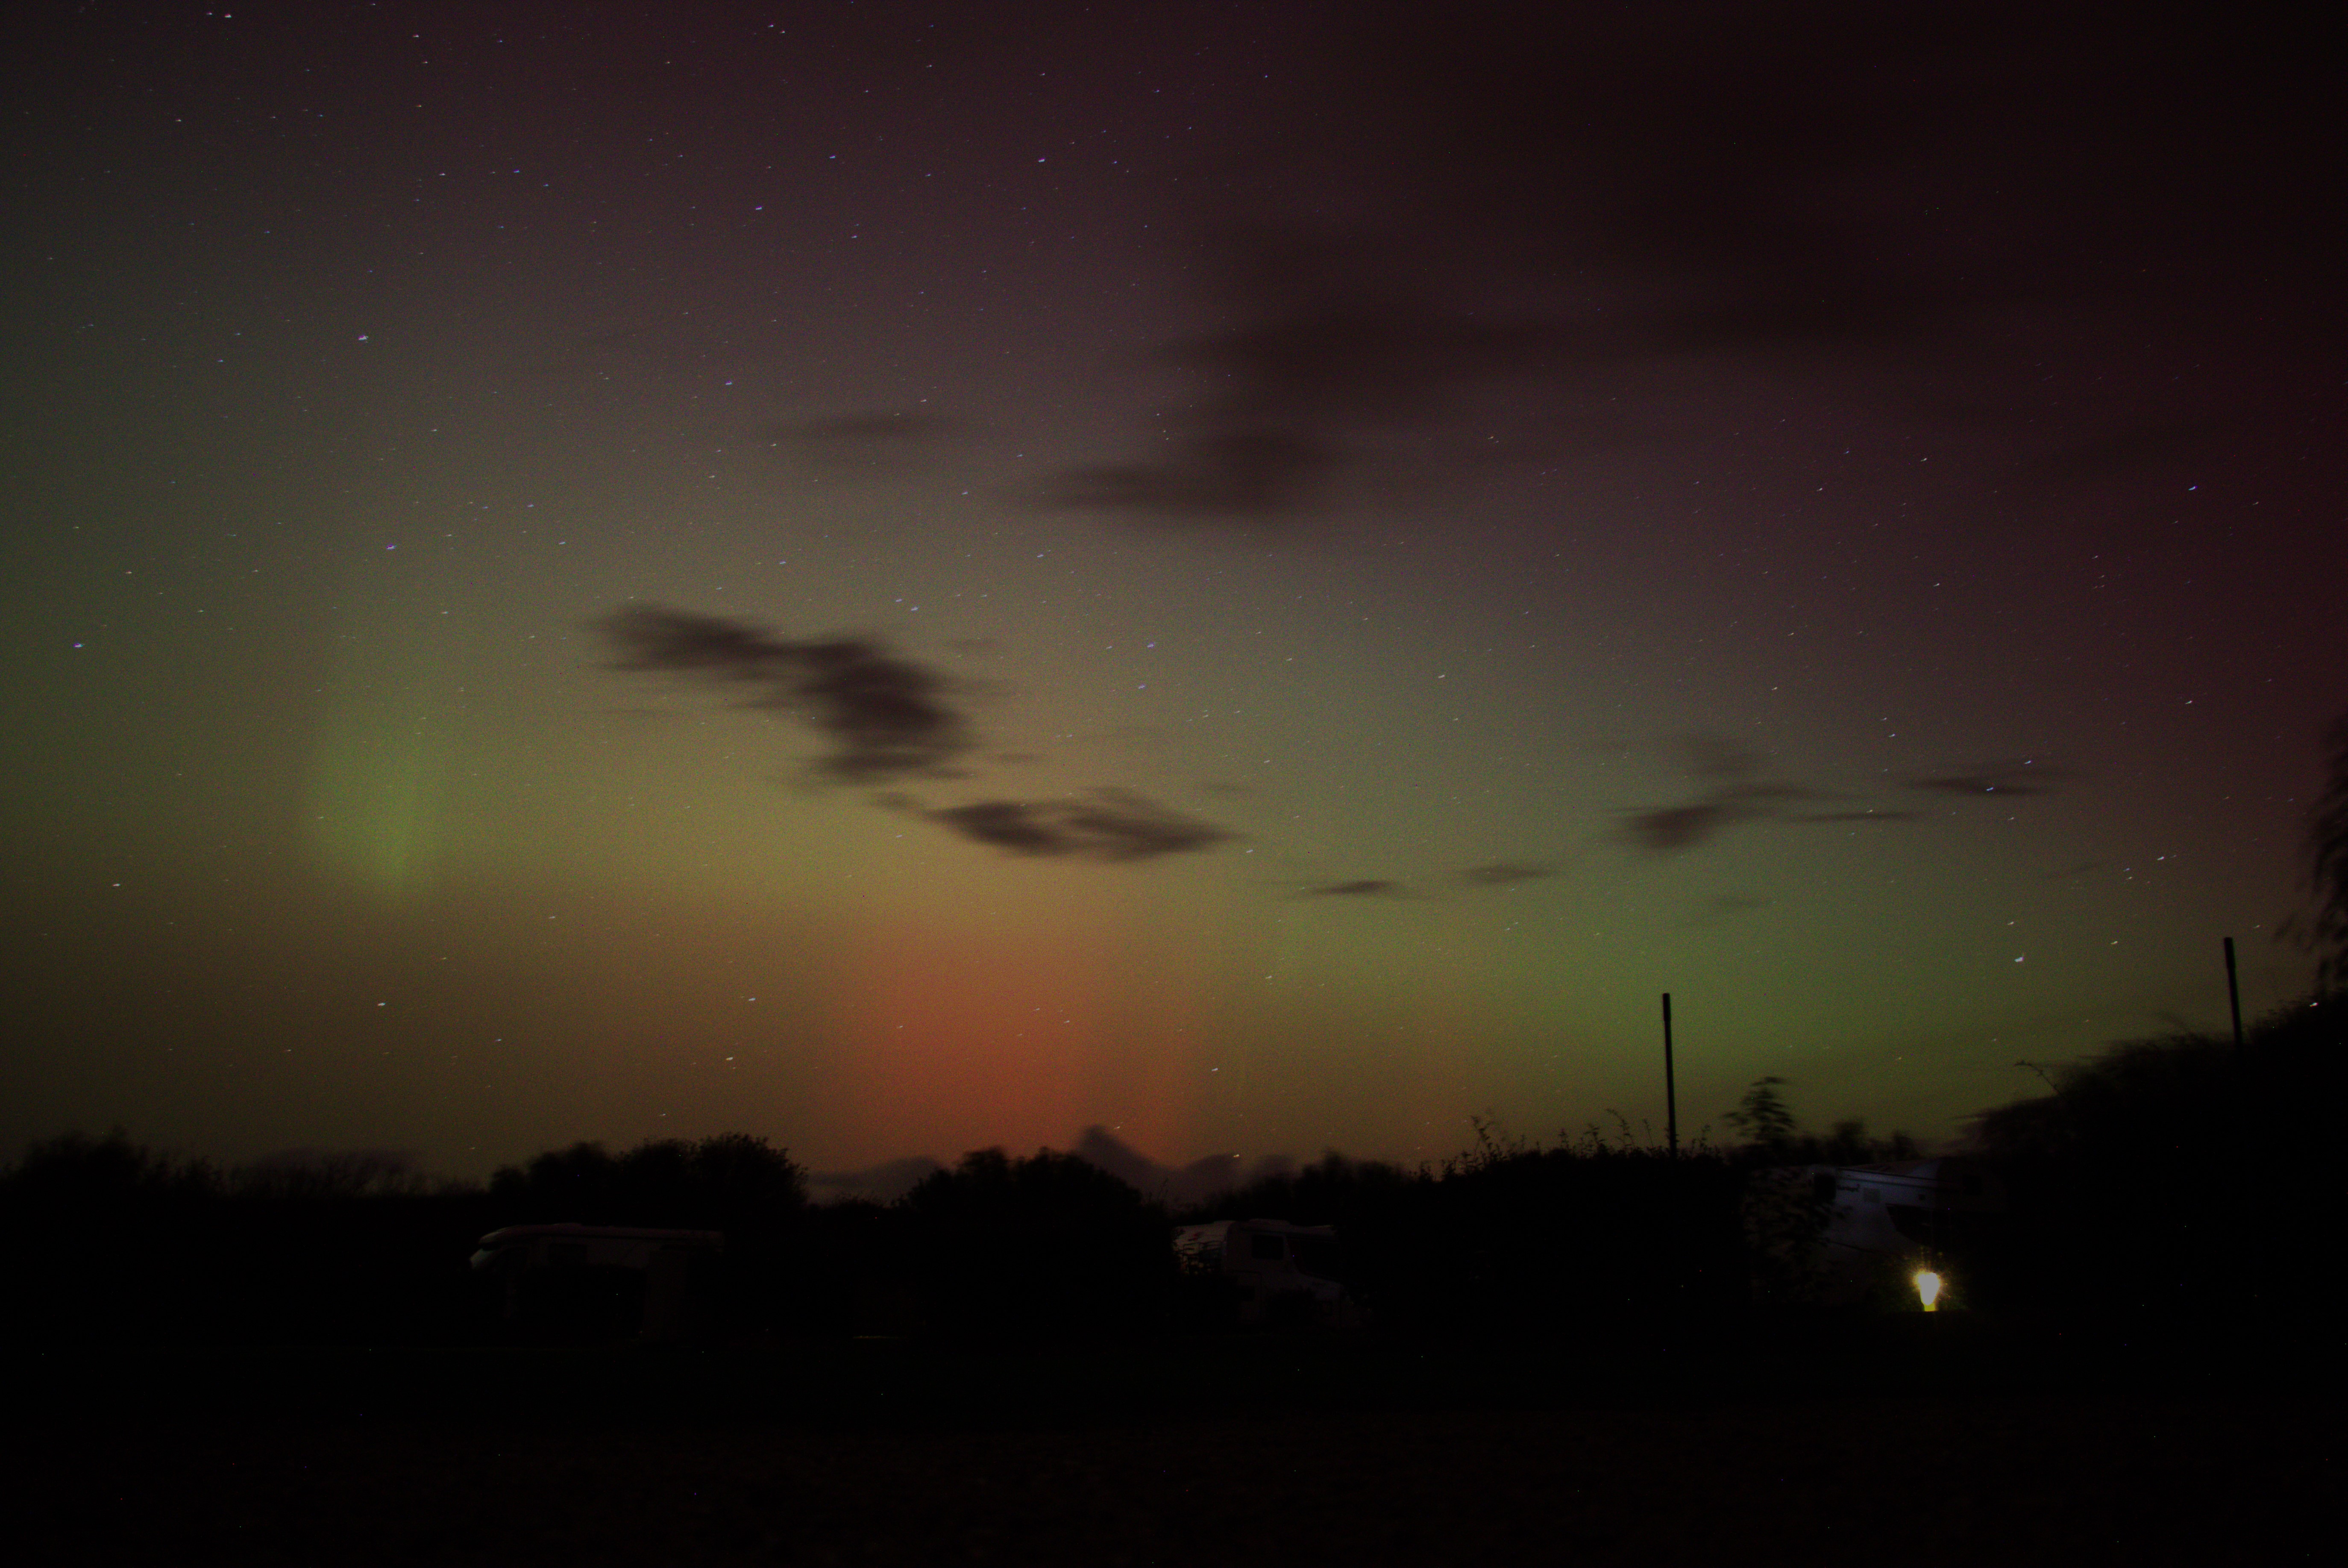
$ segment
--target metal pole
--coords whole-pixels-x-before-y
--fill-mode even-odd
[[[2240,1010],[2234,938],[2228,936],[2223,939],[2223,949],[2229,990],[2233,1041],[2236,1052],[2240,1054],[2245,1046]]]
[[[1662,1007],[1667,1109],[1667,1136],[1670,1153],[1675,1157],[1678,1151],[1671,997],[1669,992],[1662,995]]]

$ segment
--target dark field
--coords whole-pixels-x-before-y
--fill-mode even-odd
[[[1327,1337],[1189,1338],[1082,1350],[959,1350],[886,1340],[763,1349],[28,1351],[11,1358],[10,1557],[31,1563],[2276,1563],[2333,1560],[2321,1534],[2336,1519],[2338,1469],[2330,1369],[2311,1385],[2289,1365],[2042,1331],[2027,1341],[1974,1319],[1913,1317],[1755,1327],[1738,1345],[1523,1347]]]

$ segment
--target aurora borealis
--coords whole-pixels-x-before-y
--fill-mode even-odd
[[[5,536],[9,1047],[0,1067],[0,1139],[103,1128],[226,1160],[291,1147],[414,1149],[430,1169],[470,1175],[557,1143],[748,1130],[820,1170],[1071,1140],[1094,1123],[1163,1161],[1214,1153],[1442,1158],[1484,1114],[1525,1135],[1663,1116],[1655,996],[1674,995],[1683,1126],[1699,1128],[1773,1072],[1800,1113],[1938,1137],[2108,1039],[2223,1021],[2219,938],[2237,937],[2252,1012],[2302,992],[2312,962],[2277,931],[2302,903],[2301,837],[2325,725],[2348,706],[2333,104],[2321,41],[2186,8],[2082,6],[908,5],[36,5],[9,71]]]

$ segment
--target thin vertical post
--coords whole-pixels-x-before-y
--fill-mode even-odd
[[[1666,1088],[1667,1136],[1670,1153],[1675,1157],[1679,1149],[1677,1134],[1671,995],[1664,992],[1662,995],[1662,1012],[1663,1033],[1663,1054]]]
[[[2229,991],[2233,1041],[2236,1053],[2240,1054],[2245,1046],[2240,1010],[2234,938],[2228,936],[2223,939],[2223,950]]]

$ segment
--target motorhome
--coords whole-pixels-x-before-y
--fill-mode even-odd
[[[2004,1189],[1993,1172],[1977,1161],[1948,1157],[1865,1165],[1788,1167],[1761,1173],[1747,1193],[1746,1224],[1762,1251],[1780,1265],[1787,1293],[1828,1304],[1849,1305],[1873,1298],[1935,1310],[1963,1301],[1965,1265],[2008,1204]]]
[[[1185,1277],[1228,1290],[1231,1308],[1241,1324],[1313,1323],[1330,1326],[1350,1326],[1359,1322],[1360,1312],[1345,1284],[1336,1231],[1331,1226],[1304,1226],[1270,1219],[1220,1221],[1176,1228],[1173,1247]]]
[[[717,1232],[587,1225],[566,1222],[505,1227],[482,1237],[469,1262],[473,1270],[502,1283],[502,1315],[510,1325],[567,1337],[627,1336],[658,1340],[685,1337],[702,1325],[711,1293],[708,1276],[726,1239]]]

